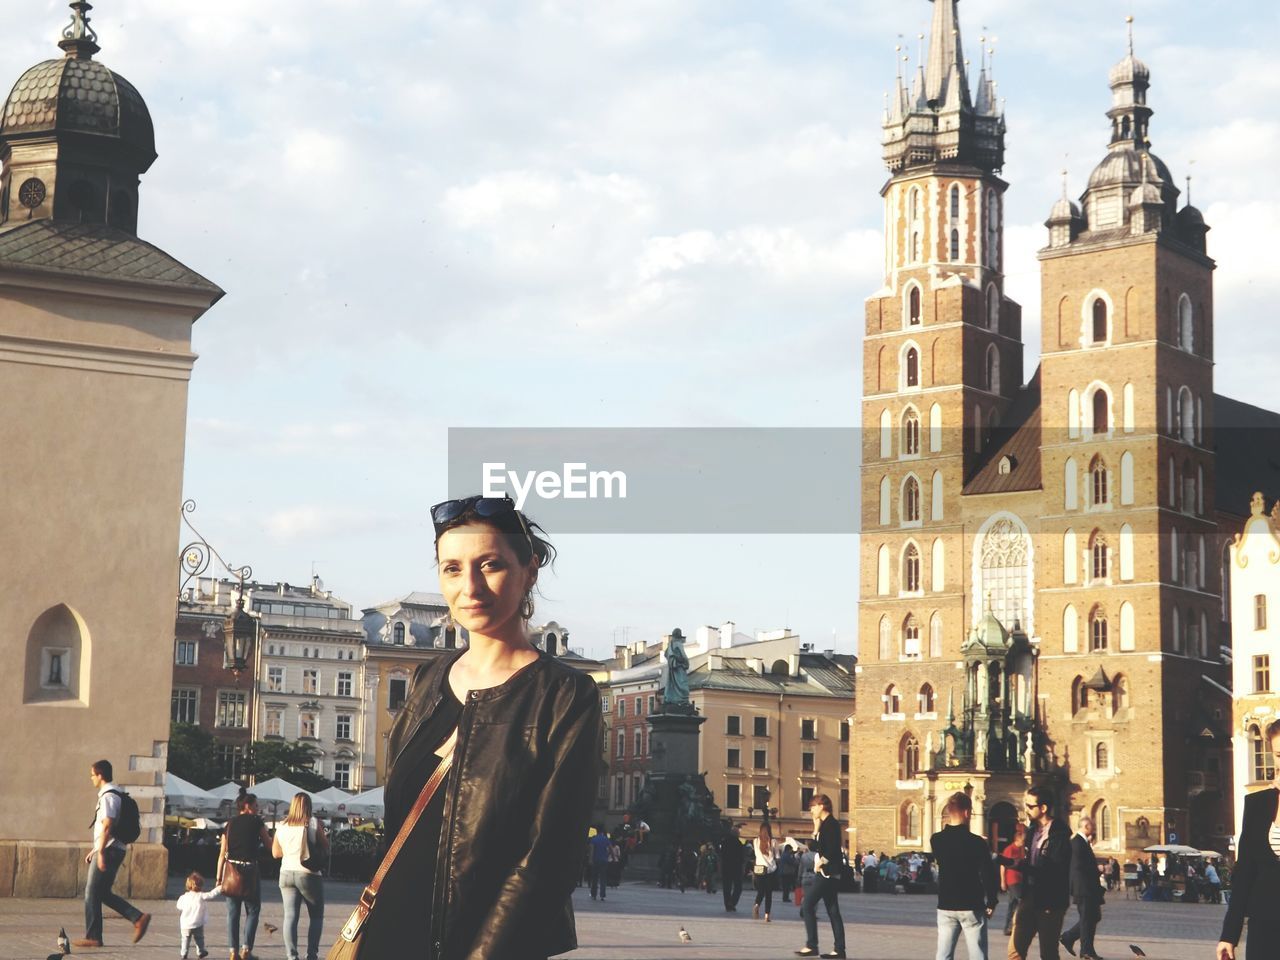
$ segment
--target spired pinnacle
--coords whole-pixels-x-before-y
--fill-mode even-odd
[[[90,59],[100,48],[97,43],[97,35],[90,25],[88,13],[92,8],[91,4],[82,0],[76,0],[69,4],[72,11],[71,22],[62,30],[62,40],[57,45],[66,52],[67,58]]]

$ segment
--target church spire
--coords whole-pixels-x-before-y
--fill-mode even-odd
[[[925,88],[928,102],[931,107],[939,107],[958,94],[966,106],[969,102],[966,72],[956,8],[957,0],[933,0],[934,4]],[[951,89],[958,84],[959,90]]]
[[[72,11],[70,23],[64,28],[59,45],[69,59],[89,59],[101,49],[98,45],[96,32],[90,26],[88,13],[93,8],[91,4],[82,0],[77,0],[69,4]]]

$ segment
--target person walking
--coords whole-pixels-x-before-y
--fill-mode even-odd
[[[1023,880],[1021,872],[1014,867],[1001,865],[1001,889],[1008,894],[1007,912],[1003,932],[1007,937],[1011,934],[1014,915],[1022,896]],[[1025,824],[1019,821],[1015,826],[1013,840],[1000,852],[1003,858],[1016,862],[1022,861],[1026,855],[1026,838],[1027,828]]]
[[[814,829],[813,836],[817,843],[815,867],[815,883],[803,900],[802,909],[806,934],[806,946],[795,952],[797,956],[818,956],[818,937],[816,907],[819,901],[824,903],[832,929],[834,946],[832,951],[820,955],[824,958],[846,958],[845,932],[838,899],[838,883],[842,858],[841,830],[838,821],[834,818],[831,798],[824,794],[818,794],[811,799],[810,808]]]
[[[869,850],[863,860],[863,888],[866,893],[876,892],[878,888],[879,872],[879,859],[874,850]]]
[[[278,826],[272,844],[272,855],[281,861],[278,883],[283,903],[283,938],[288,960],[299,960],[297,935],[302,903],[306,903],[308,920],[306,960],[317,960],[324,917],[324,883],[321,871],[329,850],[328,838],[318,820],[313,819],[311,797],[301,790],[293,798],[284,824]]]
[[[937,916],[938,932],[936,960],[953,960],[960,935],[964,934],[969,960],[988,960],[988,919],[993,915],[998,899],[996,869],[986,843],[982,837],[971,832],[972,799],[963,791],[952,794],[943,809],[948,825],[931,837],[931,849],[938,863],[938,899]]]
[[[1079,943],[1081,960],[1101,960],[1096,953],[1094,941],[1096,929],[1101,917],[1101,908],[1104,896],[1098,865],[1092,846],[1094,827],[1091,817],[1082,815],[1079,819],[1077,833],[1071,838],[1070,895],[1077,907],[1078,917],[1077,922],[1061,936],[1060,941],[1070,954],[1075,955],[1075,945]]]
[[[718,856],[715,846],[709,841],[705,841],[700,849],[699,858],[699,885],[709,895],[714,895],[716,891],[716,879],[719,872],[719,865]]]
[[[1023,874],[1023,896],[1014,915],[1013,927],[1008,949],[1008,960],[1027,960],[1032,941],[1039,937],[1041,960],[1058,960],[1063,919],[1068,905],[1071,858],[1070,831],[1066,824],[1054,817],[1054,797],[1047,786],[1034,786],[1024,794],[1024,803],[1031,825],[1026,858],[1020,862],[999,861],[1006,866],[1013,866]]]
[[[73,942],[74,947],[91,948],[103,946],[103,906],[108,906],[132,923],[134,930],[132,942],[137,943],[146,934],[151,918],[150,914],[142,912],[112,890],[115,879],[127,852],[127,842],[116,834],[123,831],[122,814],[126,795],[113,784],[113,765],[104,759],[91,764],[90,781],[97,792],[95,812],[92,824],[93,847],[84,860],[89,866],[84,894],[85,936]],[[136,838],[136,821],[133,825]]]
[[[540,572],[556,555],[540,526],[524,516],[511,498],[473,496],[439,503],[431,508],[439,583],[453,623],[468,633],[467,645],[418,666],[405,704],[389,732],[385,803],[388,836],[404,839],[399,855],[389,862],[364,924],[356,913],[361,955],[375,958],[428,955],[436,960],[489,957],[537,960],[576,949],[577,940],[571,900],[583,837],[587,834],[601,763],[601,696],[594,679],[532,643],[527,629],[534,612],[533,594]]]
[[[607,898],[607,872],[609,864],[610,849],[612,844],[604,830],[603,824],[599,824],[595,828],[596,832],[588,841],[590,861],[590,896],[593,901],[598,899],[603,900]]]
[[[1280,777],[1269,787],[1246,795],[1235,869],[1231,876],[1231,893],[1215,954],[1216,960],[1235,960],[1237,946],[1248,921],[1247,955],[1250,960],[1280,956],[1280,911],[1275,908],[1280,899]],[[1266,730],[1266,741],[1273,754],[1280,758],[1280,719],[1270,723]]]
[[[222,837],[217,866],[217,877],[227,901],[227,929],[231,960],[253,960],[252,952],[261,910],[261,888],[259,862],[262,852],[272,847],[272,840],[258,811],[257,798],[242,787],[236,802],[238,814],[227,823]],[[244,914],[244,927],[242,932],[240,921],[242,907]]]
[[[723,834],[718,845],[723,900],[726,912],[735,912],[742,893],[743,867],[743,845],[730,823],[728,831]]]
[[[771,922],[772,895],[776,882],[777,865],[775,844],[769,824],[762,822],[753,844],[754,859],[753,874],[756,893],[753,909],[753,919],[760,919],[760,904],[764,902],[764,921]]]
[[[778,873],[779,889],[784,902],[791,899],[792,891],[796,885],[798,866],[795,852],[789,843],[784,843],[778,860]]]
[[[199,872],[193,872],[186,879],[185,888],[186,892],[177,898],[176,908],[180,913],[180,960],[187,960],[192,942],[196,947],[198,960],[208,957],[205,940],[204,931],[207,921],[207,901],[221,895],[221,888],[216,886],[208,893],[203,890],[204,878]]]

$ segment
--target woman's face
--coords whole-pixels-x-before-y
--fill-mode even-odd
[[[439,537],[437,548],[440,587],[455,621],[470,632],[485,636],[498,636],[518,621],[522,601],[536,578],[532,564],[523,567],[504,534],[485,524],[474,523],[451,528]]]

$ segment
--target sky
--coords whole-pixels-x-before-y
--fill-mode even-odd
[[[305,583],[314,569],[336,594],[360,607],[436,585],[427,508],[445,497],[449,427],[858,427],[863,300],[882,285],[880,117],[902,43],[914,66],[933,5],[923,0],[635,0],[631,2],[261,0],[101,0],[92,13],[105,62],[141,90],[154,118],[159,158],[141,182],[139,234],[225,288],[227,296],[195,324],[184,493],[199,503],[192,522],[231,563],[250,563],[259,579]],[[1280,220],[1280,75],[1272,65],[1280,8],[1258,0],[1039,3],[961,0],[962,43],[976,64],[979,35],[994,42],[995,74],[1007,113],[1007,294],[1022,304],[1027,377],[1037,364],[1040,327],[1038,249],[1065,170],[1074,197],[1106,150],[1107,69],[1125,53],[1125,12],[1135,15],[1136,53],[1151,67],[1152,145],[1205,214],[1216,270],[1217,391],[1274,407],[1273,370],[1280,355],[1280,279],[1269,243]],[[560,535],[551,532],[561,556],[542,584],[537,616],[568,627],[572,645],[601,656],[618,643],[733,620],[741,632],[789,627],[818,648],[856,651],[857,539],[852,535]],[[6,33],[0,80],[53,55],[67,8],[51,0],[0,0],[26,26]]]

